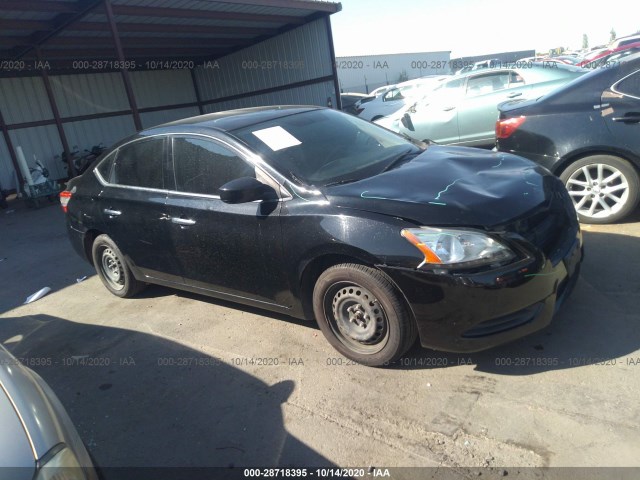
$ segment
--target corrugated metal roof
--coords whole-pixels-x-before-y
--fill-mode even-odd
[[[224,45],[226,49],[214,48],[208,53],[201,46],[184,42],[172,49],[181,58],[212,58],[234,51],[248,44],[247,39],[257,42],[278,34],[284,29],[306,23],[321,15],[331,14],[342,9],[339,3],[320,1],[298,0],[111,0],[114,17],[122,38],[135,37],[196,38],[210,41],[205,45]],[[32,45],[40,45],[44,59],[54,62],[56,58],[68,57],[70,52],[77,60],[93,58],[96,51],[83,44],[82,38],[110,37],[110,32],[103,8],[103,0],[50,0],[42,3],[42,10],[37,10],[33,1],[23,4],[18,0],[6,0],[0,7],[0,59],[28,59],[36,57]],[[152,58],[159,53],[158,48],[149,43],[127,53],[127,59],[142,58]],[[55,37],[77,38],[77,45],[52,41]],[[229,38],[239,38],[238,44],[229,43]],[[108,58],[116,57],[114,51],[108,51]],[[189,27],[199,27],[198,32],[190,32]],[[215,44],[215,37],[227,40]],[[211,27],[211,33],[202,30]],[[104,48],[109,49],[111,45],[105,44]]]

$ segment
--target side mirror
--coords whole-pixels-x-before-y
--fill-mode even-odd
[[[260,182],[256,179],[251,177],[241,177],[225,184],[219,188],[219,194],[222,201],[231,204],[235,204],[252,202],[258,200],[272,200],[277,198],[277,194],[273,188]]]

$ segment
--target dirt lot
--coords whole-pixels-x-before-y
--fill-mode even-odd
[[[640,213],[621,226],[584,226],[586,258],[576,290],[550,328],[514,343],[479,354],[453,355],[415,348],[393,368],[375,369],[354,365],[333,351],[315,325],[160,287],[152,287],[137,298],[123,301],[109,294],[89,266],[76,256],[67,240],[62,211],[54,206],[30,211],[13,202],[13,212],[0,211],[0,341],[44,377],[64,403],[88,447],[100,466],[282,466],[495,467],[501,475],[512,475],[527,466],[640,466],[640,317],[637,312],[640,289]],[[54,292],[31,305],[21,305],[27,296],[48,285]]]

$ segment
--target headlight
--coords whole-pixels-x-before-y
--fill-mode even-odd
[[[61,449],[40,468],[36,476],[36,480],[86,480],[83,470],[73,452],[69,448],[65,447]]]
[[[507,247],[487,235],[478,232],[460,229],[445,229],[426,227],[403,229],[400,234],[424,255],[424,261],[417,267],[419,268],[426,264],[430,264],[443,266],[454,265],[464,267],[469,267],[497,263],[504,263],[514,258],[515,254]]]

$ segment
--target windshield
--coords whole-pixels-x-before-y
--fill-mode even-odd
[[[299,179],[309,185],[321,186],[342,181],[354,181],[380,173],[389,163],[409,153],[417,153],[421,151],[417,146],[396,134],[373,124],[355,117],[328,109],[319,109],[282,117],[233,131],[232,133],[260,154],[262,158],[291,180]]]

